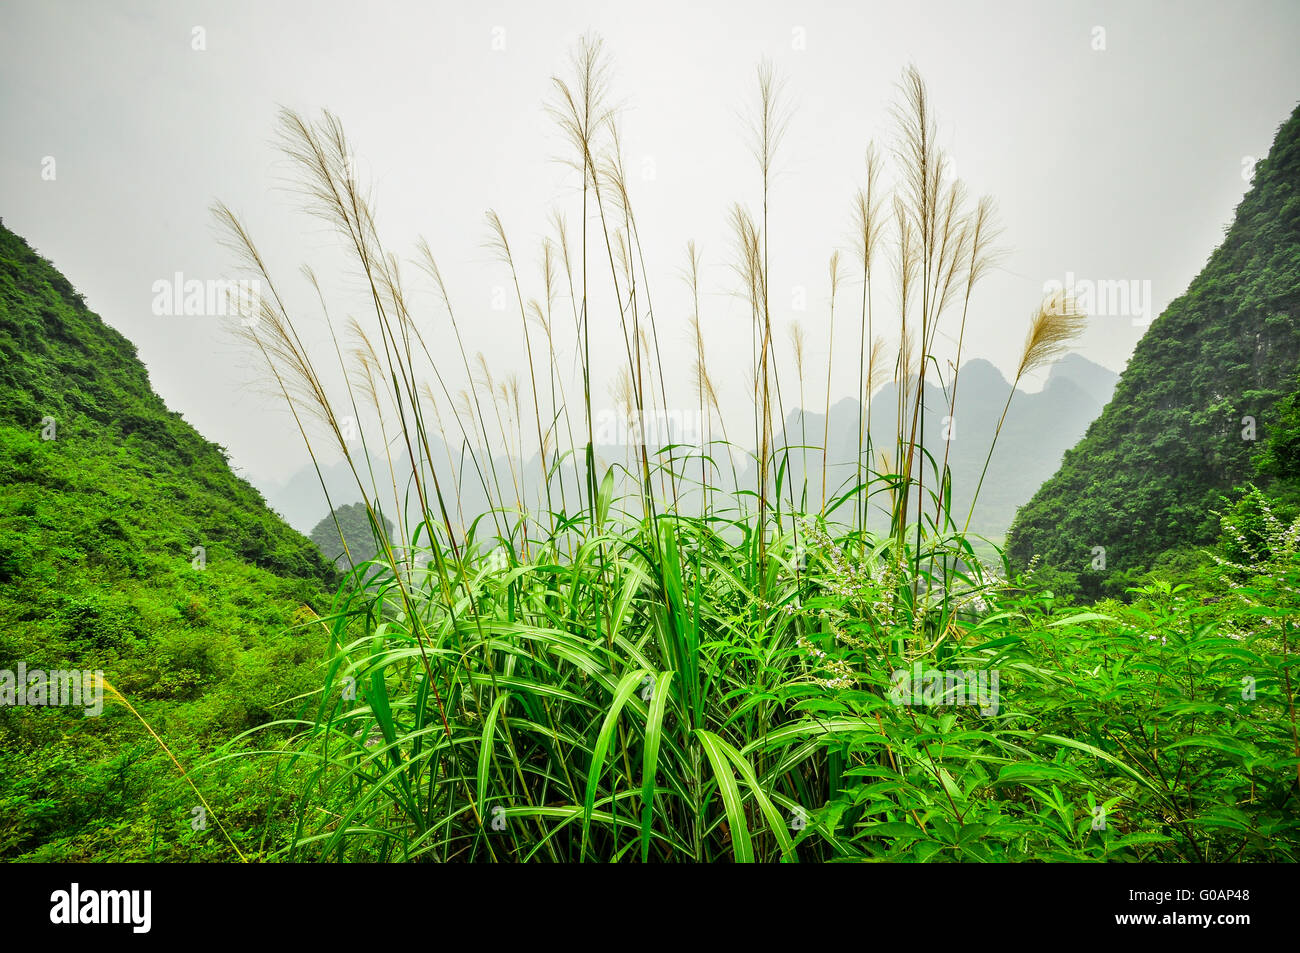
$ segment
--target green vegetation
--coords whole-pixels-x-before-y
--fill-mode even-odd
[[[983,588],[945,611],[911,602],[905,579],[906,551],[878,541],[864,555],[858,538],[831,539],[809,523],[803,566],[788,537],[768,541],[767,602],[760,602],[752,525],[666,517],[651,522],[606,522],[572,564],[541,556],[502,568],[474,559],[447,579],[463,597],[459,613],[448,613],[432,573],[407,582],[379,566],[383,596],[340,603],[332,620],[336,644],[322,712],[299,742],[320,763],[301,792],[296,859],[648,860],[1296,860],[1299,848],[1294,693],[1284,661],[1294,650],[1300,564],[1293,555],[1284,571],[1248,576],[1228,601],[1206,604],[1184,587],[1152,586],[1127,605],[1107,602],[1085,612],[1059,608],[1051,597]],[[924,672],[965,673],[979,686],[972,705],[898,705],[899,670],[909,679],[918,664]],[[751,532],[739,545],[721,539],[722,527]],[[918,639],[933,624],[945,635]]]
[[[375,543],[375,527],[371,525],[369,512],[362,503],[337,506],[332,514],[322,519],[311,532],[310,537],[331,563],[338,564],[342,560],[349,565],[367,562],[374,558],[379,551]],[[382,537],[391,538],[393,529],[391,521],[383,519]]]
[[[454,303],[430,246],[420,241],[418,262],[442,309],[422,312],[353,170],[355,152],[337,119],[282,114],[281,144],[313,212],[335,229],[374,311],[322,334],[324,291],[304,317],[278,291],[259,300],[246,335],[295,413],[319,476],[347,469],[363,502],[335,510],[316,530],[345,570],[340,580],[313,544],[284,526],[213,448],[160,404],[128,344],[86,311],[64,279],[11,234],[0,232],[4,287],[0,392],[0,667],[101,667],[114,687],[99,719],[71,709],[0,709],[0,849],[7,858],[376,861],[1247,861],[1300,859],[1300,753],[1294,680],[1300,611],[1300,524],[1292,500],[1300,418],[1293,386],[1296,338],[1285,310],[1240,334],[1197,329],[1281,306],[1299,263],[1272,206],[1294,219],[1294,149],[1275,147],[1213,273],[1160,319],[1106,414],[1018,523],[1009,557],[966,531],[1005,430],[1015,426],[1014,386],[1065,352],[1085,320],[1065,293],[1035,303],[1014,378],[995,413],[970,498],[956,493],[945,439],[936,445],[927,400],[955,415],[967,309],[996,255],[994,206],[950,178],[925,87],[915,69],[903,74],[893,163],[868,149],[851,256],[830,256],[830,346],[857,349],[853,468],[846,480],[808,465],[781,427],[795,393],[805,402],[801,335],[791,365],[777,351],[769,298],[768,212],[788,199],[770,185],[786,119],[781,83],[762,65],[753,130],[761,213],[733,207],[737,290],[751,317],[753,419],[729,437],[703,347],[699,252],[687,245],[696,392],[679,405],[667,393],[656,317],[600,41],[584,39],[549,101],[581,184],[576,236],[558,211],[541,249],[543,294],[527,303],[505,224],[489,212],[488,243],[515,290],[528,376],[494,381],[486,358],[465,353]],[[627,362],[616,370],[617,400],[640,417],[698,407],[707,432],[700,446],[627,443],[622,464],[597,459],[590,321],[616,324]],[[1072,547],[1123,518],[1147,549],[1118,549],[1105,580],[1071,569]],[[264,288],[279,288],[239,218],[216,206],[228,243]],[[1262,446],[1229,442],[1223,421],[1252,406],[1273,422]],[[1033,566],[1034,540],[1048,538],[1054,493],[1065,547]],[[579,355],[581,392],[556,369],[556,340]],[[1268,488],[1246,487],[1222,505],[1217,495],[1252,476]],[[1188,409],[1213,379],[1221,383],[1213,404]],[[320,360],[302,342],[330,340],[337,349]],[[951,364],[936,356],[938,339],[959,342]],[[453,397],[446,380],[463,371],[467,388]],[[333,468],[315,457],[325,446],[343,457]],[[1117,596],[1073,606],[1078,592]]]
[[[373,526],[381,503],[398,518],[395,539],[376,534],[377,558],[355,567],[328,614],[330,658],[317,709],[275,760],[298,777],[294,832],[278,856],[296,859],[426,861],[1163,860],[1295,860],[1300,849],[1300,755],[1292,680],[1299,571],[1294,535],[1261,504],[1251,531],[1262,543],[1225,570],[1213,597],[1159,580],[1081,611],[1014,566],[982,564],[964,533],[970,510],[954,509],[950,467],[926,451],[923,396],[929,377],[955,407],[955,381],[943,379],[932,349],[939,328],[961,341],[967,304],[991,258],[991,202],[968,205],[959,183],[948,180],[925,90],[914,70],[903,77],[896,190],[882,191],[873,150],[857,201],[861,294],[858,390],[866,419],[891,359],[875,332],[882,282],[898,279],[893,430],[886,436],[862,427],[858,474],[845,485],[790,484],[792,448],[777,440],[772,421],[786,419],[767,294],[768,176],[783,126],[779,84],[761,67],[754,150],[763,187],[761,220],[737,204],[733,213],[740,292],[752,315],[754,450],[748,458],[725,435],[700,447],[629,445],[626,466],[599,467],[594,450],[587,288],[606,265],[628,363],[619,373],[619,398],[639,412],[672,406],[662,380],[659,339],[598,42],[585,40],[551,102],[583,182],[580,240],[570,240],[561,217],[544,247],[546,304],[518,305],[532,388],[498,393],[485,372],[454,402],[425,339],[438,318],[417,312],[375,227],[376,216],[348,171],[353,150],[337,120],[282,116],[282,144],[319,216],[336,227],[373,295],[375,333],[327,359],[355,365],[337,411],[292,313],[277,296],[251,335],[300,418],[319,421],[355,475]],[[535,374],[529,317],[552,335],[553,287],[568,285],[582,372],[581,399]],[[1083,317],[1059,295],[1034,313],[1015,378],[1050,362],[1078,332]],[[460,483],[429,451],[435,440],[468,448],[465,469],[492,497],[493,511],[468,525],[458,523]],[[403,497],[365,479],[369,441],[400,447],[413,478]],[[536,428],[537,493],[483,448],[511,445]],[[275,284],[239,219],[217,206],[231,242],[260,281]],[[459,346],[455,307],[428,245],[419,250]],[[489,214],[490,243],[519,288],[514,252],[499,217]],[[700,336],[694,335],[701,413],[718,408]],[[357,405],[371,414],[354,446],[338,422]],[[687,275],[698,303],[698,256],[691,246]],[[738,465],[757,475],[751,488],[734,485]],[[1245,524],[1225,516],[1224,534],[1235,539]],[[867,528],[873,507],[884,517],[883,533]]]
[[[155,396],[132,346],[87,309],[66,279],[11,232],[0,226],[0,669],[100,669],[166,743],[246,853],[256,853],[264,830],[278,822],[274,780],[263,764],[240,759],[194,771],[204,757],[251,727],[299,709],[294,699],[314,686],[325,640],[317,625],[291,629],[322,605],[334,576],[316,548],[267,510],[254,488],[231,474],[221,448],[205,441]],[[139,720],[108,692],[101,717],[84,717],[81,709],[0,707],[0,857],[49,860],[209,859],[235,856],[214,824],[196,832],[198,797]]]
[[[1079,444],[1067,453],[1060,469],[1018,513],[1006,541],[1013,563],[1023,568],[1037,555],[1058,590],[1091,598],[1121,595],[1131,579],[1155,565],[1166,551],[1211,543],[1217,535],[1221,496],[1256,476],[1252,457],[1276,427],[1296,431],[1296,401],[1278,403],[1293,390],[1300,357],[1300,213],[1300,107],[1280,129],[1268,157],[1256,166],[1253,186],[1238,207],[1235,220],[1203,271],[1149,328],[1121,376],[1113,399]],[[1294,441],[1279,449],[1278,465],[1294,466]],[[1094,567],[1094,546],[1105,548],[1105,564]]]

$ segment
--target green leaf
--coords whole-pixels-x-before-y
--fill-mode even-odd
[[[734,859],[739,863],[749,863],[753,861],[752,844],[735,777],[728,763],[728,758],[723,751],[721,739],[704,729],[696,729],[697,734],[713,769],[728,820]]]
[[[593,749],[585,793],[581,852],[584,859],[587,851],[592,813],[600,779],[603,773],[605,759],[621,710],[648,671],[642,667],[626,673],[618,683],[614,691],[610,709],[605,718]]]
[[[669,671],[660,674],[654,682],[652,695],[647,713],[643,755],[642,815],[641,832],[641,855],[643,863],[648,861],[649,847],[653,809],[653,790],[658,768],[658,761],[662,732],[663,717],[669,693],[668,689],[674,673]]]

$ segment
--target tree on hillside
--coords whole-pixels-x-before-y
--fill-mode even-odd
[[[346,566],[347,562],[344,545],[354,564],[360,564],[375,557],[378,549],[370,517],[364,504],[359,502],[339,506],[316,525],[309,536],[327,558],[339,565]],[[385,538],[391,539],[393,524],[381,514],[377,517],[382,521]]]

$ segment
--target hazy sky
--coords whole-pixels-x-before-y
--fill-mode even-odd
[[[207,210],[219,198],[241,214],[297,303],[311,304],[294,278],[300,262],[316,264],[341,317],[356,301],[330,232],[300,212],[271,139],[279,107],[338,113],[357,149],[360,175],[373,186],[382,237],[405,260],[423,234],[438,257],[473,350],[485,351],[496,374],[526,373],[518,313],[491,307],[507,277],[483,246],[487,208],[500,212],[523,270],[525,297],[541,295],[536,259],[551,208],[563,208],[575,230],[580,211],[576,175],[554,160],[564,147],[543,108],[577,38],[590,29],[605,37],[623,114],[624,147],[672,394],[692,408],[686,330],[690,298],[678,277],[689,238],[702,246],[706,345],[725,406],[744,413],[749,318],[736,299],[727,211],[736,200],[758,208],[761,183],[746,144],[743,116],[754,99],[755,65],[766,54],[785,78],[794,109],[771,199],[772,288],[777,322],[803,321],[808,336],[809,404],[821,406],[827,374],[827,260],[833,248],[850,248],[851,204],[870,139],[887,150],[895,135],[888,114],[902,69],[914,62],[928,83],[942,138],[972,192],[996,198],[1007,256],[973,301],[965,357],[986,357],[1009,374],[1046,281],[1149,281],[1153,316],[1184,289],[1218,243],[1245,188],[1249,157],[1262,157],[1300,95],[1300,3],[1015,3],[735,2],[217,3],[9,2],[0,8],[0,217],[63,271],[99,314],[136,344],[159,394],[209,438],[226,446],[255,483],[283,480],[304,460],[289,417],[255,384],[251,360],[216,318],[155,317],[153,282],[175,275],[208,280],[236,275]],[[1129,315],[1096,315],[1080,348],[1082,355],[1118,371],[1143,331]],[[838,317],[832,397],[851,395],[856,374],[852,306]],[[599,404],[618,361],[614,316],[595,314]],[[448,326],[425,281],[411,268],[406,276],[436,340]]]

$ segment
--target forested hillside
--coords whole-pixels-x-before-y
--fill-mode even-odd
[[[373,559],[378,551],[374,531],[364,504],[355,503],[338,506],[315,526],[310,537],[330,561],[342,569]],[[384,518],[384,535],[391,540],[393,529],[392,522]]]
[[[1133,574],[1150,567],[1162,553],[1185,545],[1208,543],[1218,534],[1221,496],[1256,474],[1253,461],[1278,419],[1277,400],[1294,390],[1300,340],[1300,108],[1280,129],[1268,157],[1257,165],[1252,188],[1240,204],[1226,238],[1185,293],[1173,301],[1143,337],[1119,381],[1114,398],[1054,475],[1018,513],[1007,540],[1009,555],[1022,567],[1037,555],[1060,589],[1089,595],[1120,594]]]
[[[316,547],[268,510],[256,490],[229,470],[223,449],[205,440],[154,393],[133,345],[89,310],[67,279],[12,232],[0,226],[0,669],[96,669],[132,703],[188,770],[209,748],[274,717],[295,713],[288,700],[307,690],[325,642],[316,625],[289,630],[329,604],[324,589],[334,574]],[[109,694],[102,716],[86,718],[78,708],[0,707],[0,856],[63,859],[183,858],[230,852],[219,831],[192,827],[200,801],[141,723]],[[257,763],[246,762],[194,780],[205,795],[261,783]],[[252,808],[254,823],[269,818],[265,803]]]

